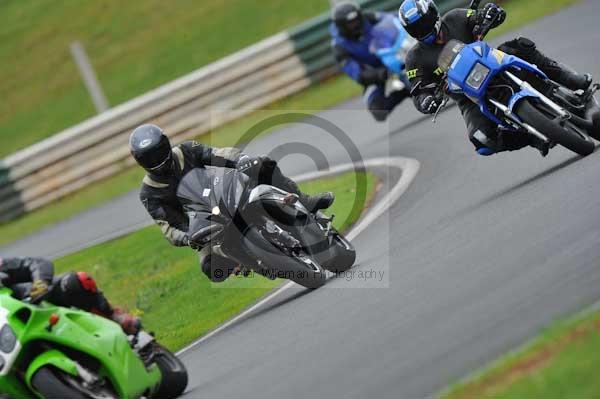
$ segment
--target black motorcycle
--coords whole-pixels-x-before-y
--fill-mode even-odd
[[[322,286],[326,280],[325,270],[337,273],[350,269],[355,261],[356,255],[352,244],[332,226],[333,217],[329,218],[320,212],[311,213],[300,202],[298,196],[265,184],[255,185],[246,174],[233,169],[208,167],[194,169],[186,174],[180,183],[177,194],[190,220],[188,233],[191,241],[202,247],[207,245],[216,246],[232,261],[269,278],[285,278],[312,289]],[[224,271],[226,277],[232,270]]]

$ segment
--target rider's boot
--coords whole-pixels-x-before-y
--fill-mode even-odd
[[[511,151],[519,150],[527,146],[530,146],[537,149],[543,157],[547,156],[552,145],[549,141],[541,139],[535,136],[523,133],[521,134],[516,134],[512,131],[499,127],[497,131],[498,133],[495,143],[496,147],[494,152]]]
[[[545,140],[542,139],[532,135],[530,135],[529,138],[529,145],[532,147],[537,149],[540,153],[542,157],[546,157],[547,156],[552,145],[549,141]]]
[[[582,90],[584,93],[588,90],[592,83],[592,76],[589,74],[581,75],[571,70],[567,67],[549,59],[550,63],[542,69],[551,79],[558,83],[563,85],[569,89],[575,91]]]
[[[500,47],[500,49],[515,55],[531,63],[536,65],[552,80],[574,91],[581,90],[585,91],[591,86],[592,78],[590,74],[581,75],[573,71],[564,65],[546,56],[537,49],[535,43],[528,39],[521,37],[506,43]]]
[[[136,335],[142,328],[141,319],[126,312],[119,308],[115,308],[111,316],[111,320],[115,322],[120,325],[124,332],[129,335]]]
[[[325,192],[314,195],[309,195],[301,191],[298,186],[296,182],[289,178],[285,178],[282,185],[281,189],[282,188],[291,193],[298,195],[300,201],[309,211],[313,213],[319,210],[327,209],[333,204],[335,197],[332,192]]]
[[[314,195],[310,195],[300,192],[298,193],[300,202],[312,213],[329,208],[333,204],[335,197],[332,192],[325,192]]]

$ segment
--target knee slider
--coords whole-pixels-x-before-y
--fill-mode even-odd
[[[490,156],[494,154],[495,152],[495,151],[487,147],[482,147],[478,149],[477,148],[477,153],[481,156]]]
[[[235,266],[229,261],[219,256],[212,255],[208,255],[203,258],[201,265],[202,271],[212,282],[221,282],[227,279]]]
[[[509,41],[500,46],[499,49],[502,51],[521,57],[531,54],[536,51],[536,44],[531,40],[523,37],[519,37],[519,38]]]
[[[385,110],[375,109],[370,109],[370,111],[376,121],[381,122],[385,121],[387,118],[389,114],[389,111]]]
[[[523,50],[527,50],[532,51],[536,49],[536,47],[535,43],[531,40],[523,37],[518,37],[517,40],[518,47]]]

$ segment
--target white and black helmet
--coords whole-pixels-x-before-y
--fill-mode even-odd
[[[402,24],[409,35],[422,42],[431,44],[435,41],[439,33],[441,26],[441,21],[439,12],[433,0],[404,0],[399,9],[399,17]]]

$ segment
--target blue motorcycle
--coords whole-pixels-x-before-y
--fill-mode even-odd
[[[375,53],[391,74],[386,85],[386,95],[394,91],[410,90],[410,84],[405,71],[405,60],[409,50],[415,45],[416,40],[406,33],[398,18],[391,18],[385,20],[374,29],[373,35],[375,37],[371,44]]]
[[[438,65],[446,75],[447,86],[444,92],[464,95],[478,105],[482,113],[488,118],[503,128],[515,134],[531,134],[547,142],[551,145],[558,144],[582,156],[587,156],[594,151],[595,145],[590,136],[600,140],[600,116],[594,94],[600,88],[597,83],[585,93],[576,93],[550,80],[538,67],[518,58],[493,48],[483,41],[466,44],[456,40],[452,40],[446,44],[438,59]],[[493,21],[490,21],[489,26],[482,29],[481,39],[488,32]],[[449,99],[446,95],[444,105]]]

